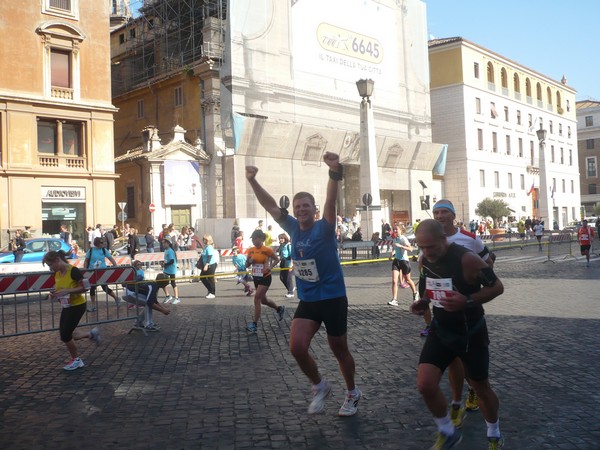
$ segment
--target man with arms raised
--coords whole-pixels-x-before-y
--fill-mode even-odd
[[[317,211],[314,197],[308,192],[299,192],[294,196],[292,205],[295,218],[289,216],[286,210],[280,209],[274,199],[255,179],[259,168],[246,166],[246,176],[260,203],[291,237],[293,266],[296,278],[299,303],[291,326],[290,349],[300,368],[312,383],[313,398],[308,409],[309,414],[319,413],[324,409],[326,397],[331,393],[332,386],[319,372],[316,362],[309,352],[310,342],[323,322],[326,328],[328,343],[337,360],[347,388],[346,398],[338,413],[339,416],[351,416],[356,413],[361,391],[354,385],[355,363],[349,350],[347,340],[347,312],[348,304],[342,270],[340,265],[335,237],[336,225],[336,202],[338,190],[338,182],[343,178],[343,169],[337,154],[326,152],[322,159],[329,168],[329,178],[327,186],[325,206],[322,212],[322,219],[315,220]]]

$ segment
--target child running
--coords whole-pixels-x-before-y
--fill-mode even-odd
[[[253,245],[248,251],[246,266],[252,266],[251,272],[256,290],[254,301],[254,308],[253,321],[247,325],[246,330],[251,333],[257,333],[257,325],[261,312],[261,305],[266,305],[275,310],[279,321],[283,319],[285,311],[285,306],[278,306],[272,301],[266,298],[266,294],[272,281],[271,271],[273,267],[279,263],[279,258],[271,248],[264,245],[266,235],[262,230],[258,229],[252,233],[251,238]]]
[[[254,293],[254,289],[251,288],[249,281],[251,281],[251,277],[247,272],[247,264],[246,266],[247,259],[245,255],[241,254],[239,249],[236,245],[232,249],[232,262],[236,270],[236,276],[237,284],[241,283],[244,287],[244,291],[246,294],[246,296],[250,296]]]

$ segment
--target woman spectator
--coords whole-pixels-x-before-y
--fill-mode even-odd
[[[216,286],[214,276],[217,266],[217,258],[216,254],[217,250],[214,249],[214,242],[212,236],[206,233],[203,237],[203,245],[204,247],[199,264],[201,268],[201,280],[203,284],[208,290],[207,299],[212,299],[216,297]]]
[[[127,239],[128,245],[127,247],[129,256],[131,257],[131,260],[134,260],[136,255],[138,254],[140,249],[139,244],[137,233],[137,228],[129,228],[129,234]]]
[[[286,298],[294,298],[293,276],[292,267],[291,248],[290,239],[286,233],[283,233],[278,236],[279,242],[278,254],[280,261],[279,265],[281,270],[279,271],[280,281],[283,283],[287,290]]]
[[[186,251],[188,249],[189,243],[189,235],[188,228],[187,226],[183,226],[181,230],[181,231],[177,237],[178,250],[182,251]]]
[[[66,254],[62,251],[50,251],[44,256],[43,261],[55,274],[55,289],[49,295],[49,299],[59,301],[62,307],[59,324],[60,340],[64,342],[71,357],[70,362],[62,368],[69,371],[84,367],[84,363],[79,356],[75,340],[90,339],[100,344],[100,337],[98,328],[94,328],[87,332],[76,330],[79,323],[86,310],[86,300],[83,294],[86,290],[86,282],[80,270],[67,262]]]

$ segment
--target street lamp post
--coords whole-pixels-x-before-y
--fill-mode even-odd
[[[540,123],[540,129],[536,131],[539,142],[539,199],[538,197],[539,205],[539,220],[545,220],[545,228],[552,227],[552,218],[550,214],[549,188],[548,186],[546,162],[545,151],[546,146],[545,141],[547,135],[547,131],[543,127]]]
[[[370,79],[360,79],[356,83],[359,94],[362,99],[360,106],[360,125],[359,180],[360,191],[361,195],[370,194],[372,200],[370,206],[365,209],[365,214],[361,216],[361,228],[368,230],[375,230],[376,223],[379,223],[382,217],[378,172],[374,126],[372,106],[370,99],[372,95],[374,86],[374,81]],[[372,236],[365,236],[368,241]]]

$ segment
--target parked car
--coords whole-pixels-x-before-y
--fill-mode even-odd
[[[111,250],[113,255],[114,256],[120,256],[128,254],[127,247],[127,238],[120,237],[115,240]],[[138,235],[137,237],[139,245],[139,253],[146,253],[147,249],[145,235]],[[154,243],[154,252],[160,252],[160,245],[157,239]]]
[[[23,257],[21,262],[41,262],[45,254],[50,251],[56,251],[63,250],[68,255],[67,258],[71,258],[71,246],[58,238],[34,238],[25,240],[26,245]],[[8,246],[0,250],[0,263],[14,263],[14,255],[12,251],[8,251]]]
[[[571,221],[573,222],[569,222],[569,224],[563,228],[562,232],[569,232],[574,233],[578,231],[582,224],[581,221]]]

